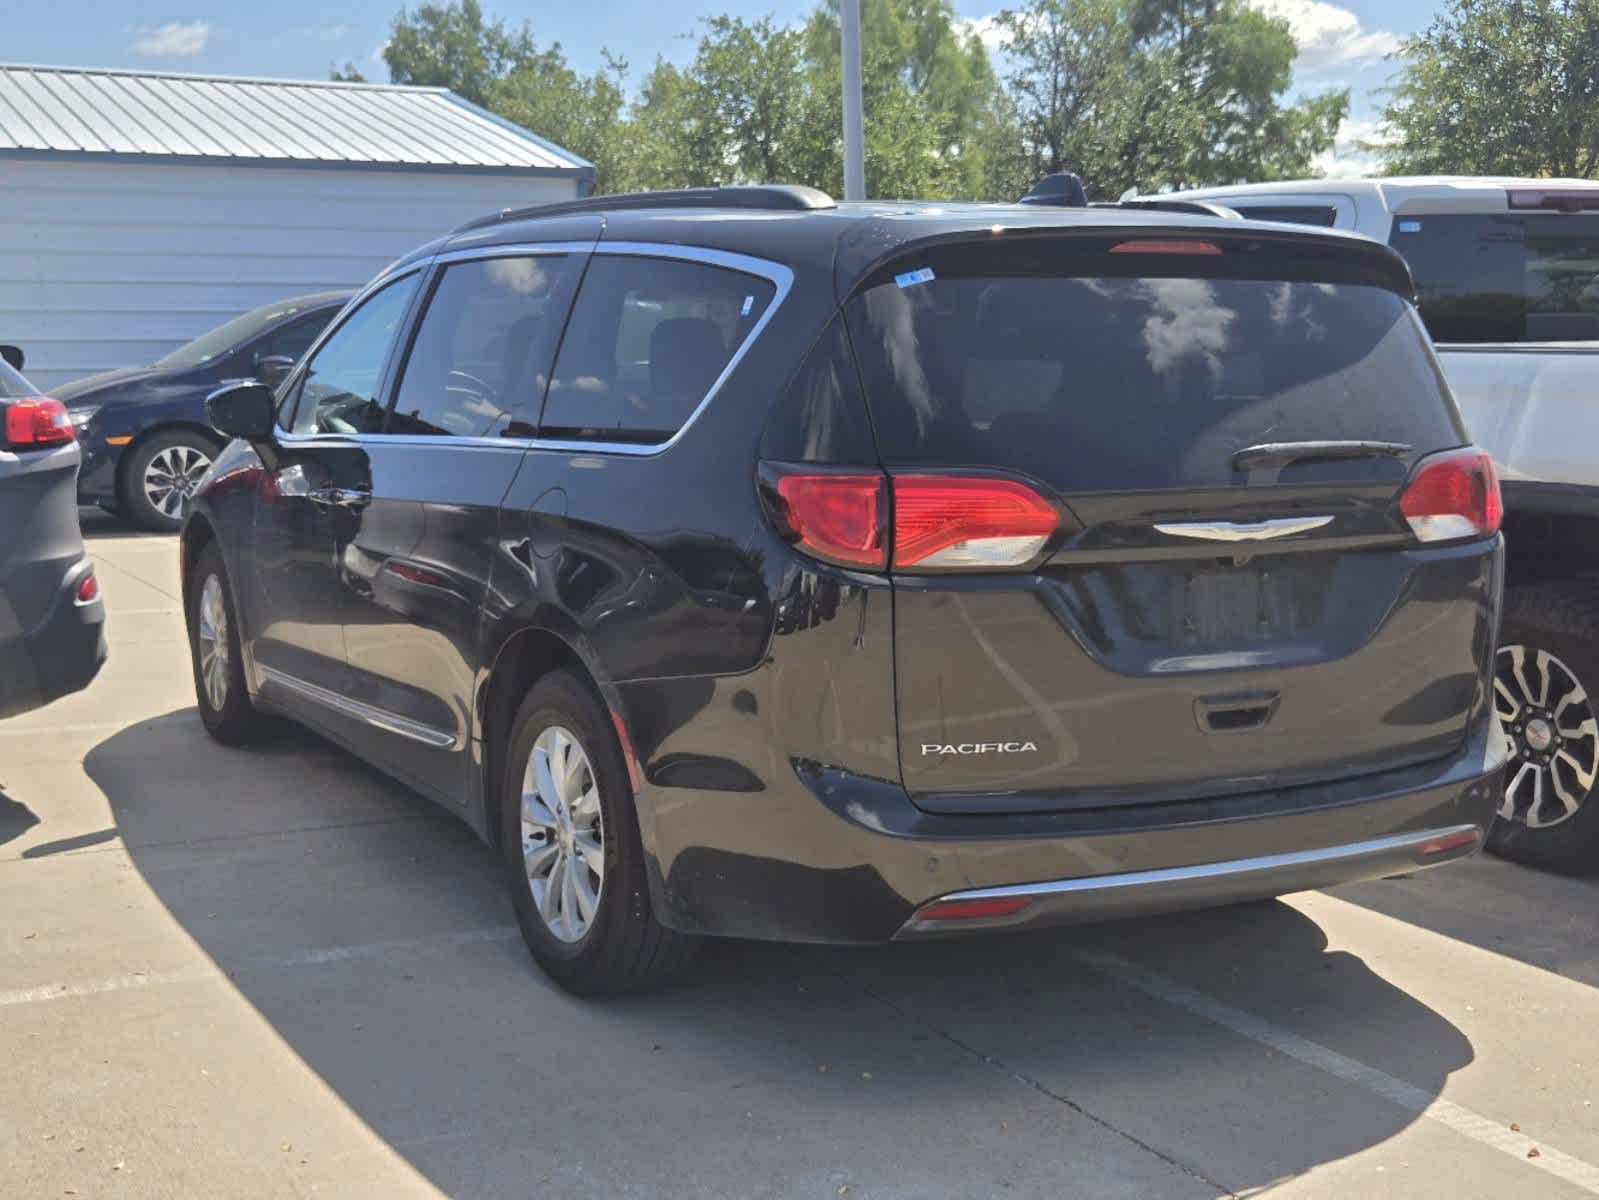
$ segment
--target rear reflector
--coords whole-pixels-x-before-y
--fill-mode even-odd
[[[787,532],[809,553],[823,560],[849,566],[881,569],[887,565],[887,548],[884,533],[886,501],[886,480],[881,474],[817,473],[796,473],[780,475],[774,486],[782,507],[779,515],[788,528]]]
[[[1489,454],[1472,447],[1426,457],[1418,465],[1400,498],[1399,509],[1418,539],[1428,542],[1490,536],[1500,530],[1503,508],[1497,477]]]
[[[92,602],[99,597],[100,591],[97,579],[91,570],[80,582],[76,591],[76,598],[78,603],[85,604]]]
[[[916,921],[936,921],[990,918],[1009,916],[1019,912],[1031,903],[1031,896],[1014,896],[981,899],[936,901],[917,913]]]
[[[899,475],[892,478],[893,510],[893,563],[895,570],[994,569],[1021,567],[1035,558],[1061,525],[1057,507],[1031,488],[1015,480],[974,476]]]
[[[1188,239],[1135,239],[1117,243],[1109,248],[1110,254],[1192,255],[1221,255],[1223,250],[1212,242]]]
[[[5,413],[5,438],[12,449],[33,449],[64,444],[74,440],[74,430],[65,407],[57,400],[41,397],[11,402]]]
[[[1421,858],[1431,857],[1454,850],[1476,845],[1480,837],[1476,830],[1463,830],[1428,840],[1417,847],[1417,856]]]

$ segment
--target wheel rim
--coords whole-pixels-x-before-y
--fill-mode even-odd
[[[601,901],[604,877],[604,822],[597,782],[587,755],[577,738],[564,727],[550,726],[537,736],[522,775],[521,825],[524,866],[535,909],[547,929],[563,943],[580,942],[593,923]]]
[[[1539,829],[1557,825],[1574,815],[1588,796],[1599,773],[1599,728],[1591,699],[1573,671],[1556,656],[1535,647],[1517,644],[1499,649],[1494,685],[1495,708],[1513,747],[1498,815],[1506,820]]]
[[[229,650],[227,620],[221,582],[217,575],[211,574],[205,580],[202,586],[198,608],[198,646],[201,678],[207,700],[213,710],[221,711],[227,699]]]
[[[143,483],[144,495],[151,506],[164,516],[177,519],[185,515],[201,479],[211,464],[211,457],[202,450],[182,445],[173,445],[162,448],[151,458],[144,472]]]

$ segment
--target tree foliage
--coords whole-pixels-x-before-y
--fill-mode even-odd
[[[1392,143],[1379,147],[1387,169],[1408,173],[1451,172],[1512,175],[1593,177],[1599,164],[1599,0],[1453,0],[1426,30],[1406,40],[1400,52],[1405,68],[1382,118]]]
[[[889,198],[1014,198],[1046,171],[1076,169],[1097,194],[1303,174],[1332,140],[1347,107],[1347,92],[1284,104],[1295,50],[1286,26],[1238,0],[1034,0],[997,18],[1011,68],[1000,81],[980,40],[947,0],[861,0],[867,192]],[[397,14],[383,55],[394,82],[444,86],[594,162],[598,191],[760,181],[803,182],[837,193],[843,182],[838,0],[823,0],[801,27],[719,15],[700,22],[687,63],[655,62],[629,97],[627,65],[605,53],[599,70],[587,75],[571,67],[558,43],[541,48],[529,30],[486,17],[479,0],[437,0]]]
[[[1026,9],[1002,11],[998,19],[1013,67],[1007,82],[1021,136],[1021,166],[1034,175],[1065,169],[1077,170],[1098,195],[1113,196],[1130,187],[1147,190],[1309,174],[1315,156],[1330,147],[1349,104],[1347,91],[1284,104],[1296,48],[1285,24],[1237,0],[1034,0]]]

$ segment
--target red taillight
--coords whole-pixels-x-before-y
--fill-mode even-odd
[[[794,473],[779,476],[774,487],[782,505],[781,515],[790,533],[806,551],[822,559],[844,565],[880,569],[887,565],[887,549],[884,536],[887,480],[881,474],[823,473]]]
[[[13,401],[5,413],[5,435],[10,447],[31,449],[64,444],[74,440],[74,432],[65,406],[55,399],[41,397]]]
[[[1475,447],[1433,455],[1421,461],[1399,500],[1400,511],[1419,540],[1431,542],[1492,535],[1501,527],[1503,508],[1496,472],[1489,454]]]
[[[1061,525],[1057,507],[1029,485],[1008,478],[920,473],[893,474],[821,473],[778,467],[769,488],[776,493],[774,508],[780,525],[807,553],[832,563],[874,570],[914,571],[1007,569],[1025,566],[1037,557]]]
[[[92,572],[82,579],[76,590],[76,598],[78,603],[87,604],[98,598],[100,591],[97,579]]]
[[[977,899],[936,901],[915,914],[918,921],[935,921],[992,918],[1010,916],[1019,912],[1030,904],[1031,898],[1027,896],[1011,896]]]
[[[896,570],[974,569],[1020,567],[1035,558],[1060,526],[1057,508],[1032,488],[1014,480],[973,476],[900,475],[892,478],[893,510],[893,564]]]
[[[1157,239],[1149,238],[1124,241],[1111,246],[1108,252],[1112,254],[1193,255],[1219,255],[1223,253],[1220,247],[1212,242],[1188,239]]]

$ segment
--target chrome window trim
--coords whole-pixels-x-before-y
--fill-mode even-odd
[[[272,682],[302,697],[380,729],[436,749],[455,749],[460,743],[455,735],[409,719],[380,708],[357,701],[269,666],[260,665],[258,669],[263,683]]]
[[[704,396],[672,436],[660,443],[646,445],[590,439],[504,438],[459,437],[451,435],[324,434],[297,434],[279,429],[279,440],[288,445],[417,445],[470,446],[643,457],[662,455],[681,439],[710,405],[792,290],[794,274],[790,267],[764,259],[707,248],[665,242],[582,242],[514,243],[469,248],[441,253],[429,262],[441,265],[476,259],[579,252],[608,255],[663,258],[701,263],[764,278],[775,287],[773,298]],[[404,271],[374,281],[349,303],[351,308],[381,283],[399,279]],[[318,347],[314,346],[303,361],[307,362]]]

